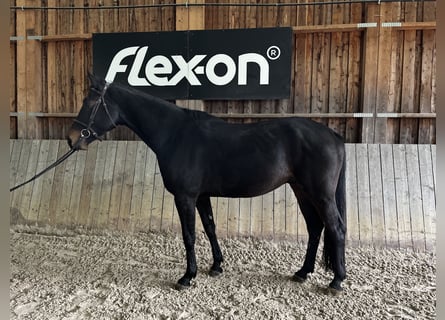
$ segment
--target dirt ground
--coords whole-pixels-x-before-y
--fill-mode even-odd
[[[185,270],[185,253],[180,235],[171,233],[141,233],[132,235],[51,230],[25,227],[15,227],[10,230],[11,253],[10,308],[11,319],[198,319],[431,319],[436,319],[436,253],[415,253],[409,250],[362,248],[347,248],[347,265],[348,277],[344,283],[344,293],[337,298],[324,292],[333,275],[322,268],[320,254],[316,271],[308,281],[303,284],[294,283],[290,278],[299,267],[304,257],[305,247],[303,243],[275,242],[252,239],[225,239],[220,241],[225,260],[223,266],[224,272],[219,278],[211,278],[206,273],[211,263],[210,247],[204,235],[198,235],[196,249],[199,273],[190,290],[176,291],[173,285]]]

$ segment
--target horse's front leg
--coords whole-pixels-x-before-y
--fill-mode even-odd
[[[217,239],[215,230],[215,226],[211,204],[209,197],[200,196],[197,201],[197,208],[200,215],[203,226],[211,245],[212,253],[214,262],[209,272],[209,276],[216,276],[220,275],[223,271],[221,267],[221,263],[223,262],[223,257]]]
[[[194,198],[185,196],[175,196],[175,204],[178,211],[182,229],[182,234],[186,252],[187,268],[185,273],[183,277],[178,280],[176,287],[178,289],[182,289],[186,288],[190,286],[190,281],[196,277],[197,272],[197,268],[195,252],[194,248],[195,242],[195,209],[196,201]]]

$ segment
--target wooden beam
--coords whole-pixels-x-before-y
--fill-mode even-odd
[[[79,34],[73,34],[53,35],[47,35],[41,36],[41,37],[40,41],[45,42],[66,41],[88,40],[92,39],[92,33],[83,33]]]
[[[296,26],[292,27],[293,33],[312,33],[325,32],[329,33],[340,32],[345,32],[362,31],[367,28],[377,27],[377,23],[354,23],[350,24],[337,24],[323,25],[301,26]],[[30,36],[25,39],[29,40],[37,40],[43,42],[72,41],[92,40],[92,33],[80,33],[78,34],[43,35]],[[426,22],[386,22],[381,25],[383,27],[393,28],[399,30],[434,30],[438,27],[436,21],[428,21]],[[190,30],[199,29],[202,24],[202,20],[196,19],[188,21],[188,16],[189,15],[178,17],[177,22],[182,24],[187,22],[190,26]],[[22,40],[26,40],[21,36],[15,36],[10,38],[11,42]],[[190,12],[190,18],[203,13],[201,12]],[[180,9],[187,10],[186,8],[180,7]],[[193,9],[197,7],[190,7]]]
[[[209,113],[212,115],[219,118],[238,119],[264,119],[281,118],[292,117],[315,118],[373,118],[375,114],[369,113]],[[22,116],[42,118],[73,118],[77,117],[77,113],[72,113],[68,112],[60,113],[51,112],[47,113],[41,112],[31,112],[27,113],[19,112],[10,112],[10,117],[22,117]],[[377,113],[375,116],[379,118],[436,118],[436,113]]]

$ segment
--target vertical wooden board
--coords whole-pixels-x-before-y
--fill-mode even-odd
[[[301,241],[306,241],[308,240],[308,236],[307,225],[303,215],[300,207],[297,200],[297,230],[298,240]]]
[[[40,149],[40,140],[31,140],[31,147],[27,156],[28,158],[28,164],[26,172],[26,180],[32,178],[36,173],[36,171]],[[20,209],[24,217],[28,220],[30,219],[30,206],[32,195],[33,194],[35,181],[34,181],[25,185],[21,188],[22,190],[20,205]]]
[[[110,222],[109,218],[110,216],[110,211],[111,195],[113,184],[113,178],[116,161],[117,148],[118,142],[116,141],[106,141],[106,149],[105,160],[102,179],[101,185],[100,196],[100,205],[95,213],[96,217],[95,222],[95,226],[100,229],[109,226]]]
[[[377,89],[378,84],[377,81],[377,73],[378,67],[376,67],[376,57],[378,57],[378,28],[366,28],[364,39],[364,59],[362,87],[363,105],[362,112],[375,112]],[[361,141],[364,143],[374,143],[374,134],[375,118],[362,119],[362,137]],[[378,4],[366,4],[366,22],[372,23],[377,22],[377,18],[380,8]]]
[[[416,82],[416,62],[418,63],[416,56],[416,30],[404,30],[403,70],[401,104],[401,112],[418,112],[418,108],[415,102],[417,97]],[[400,138],[400,143],[408,144],[413,143],[417,143],[417,134],[418,120],[414,119],[401,119]]]
[[[173,7],[169,7],[171,8],[164,8],[161,10],[162,18],[161,27],[163,31],[174,31],[175,29],[175,8]]]
[[[281,240],[285,238],[286,232],[286,196],[285,185],[284,185],[273,191],[274,205],[273,203],[274,223],[274,228],[273,232],[275,240]]]
[[[362,40],[365,32],[358,30],[357,31],[349,33],[348,57],[349,57],[348,65],[347,96],[347,105],[346,112],[359,112],[360,104],[360,98],[361,94],[360,91],[362,74],[361,73],[362,65],[361,67],[362,55]],[[360,123],[358,119],[351,118],[347,120],[346,137],[346,141],[351,142],[358,142],[359,128]],[[358,23],[362,22],[362,4],[358,3],[350,5],[350,18],[348,23]]]
[[[211,197],[210,199],[213,217],[213,218],[215,225],[217,224],[216,219],[216,215],[218,204],[218,198],[216,197]],[[176,221],[176,226],[174,230],[179,233],[181,232],[181,227],[179,219],[179,216],[177,212],[176,207],[174,207],[174,217],[175,215],[174,223],[174,225]],[[196,216],[197,214],[196,223],[196,231],[199,232],[204,232],[204,230],[201,219],[200,219],[198,211],[196,209]]]
[[[419,107],[419,111],[423,113],[432,112],[432,108],[433,82],[433,56],[435,53],[434,49],[435,45],[435,30],[424,30],[422,37],[422,47],[421,70]],[[432,136],[435,134],[434,129],[434,119],[421,119],[419,122],[419,143],[423,144],[432,142]]]
[[[46,108],[48,112],[56,112],[58,92],[57,83],[57,69],[58,63],[56,62],[57,48],[56,49],[57,42],[47,42],[46,45],[46,65],[44,66],[46,75],[46,96],[47,108]],[[47,15],[46,32],[47,35],[53,35],[57,34],[57,10],[48,10],[46,14]],[[48,138],[54,138],[57,131],[57,129],[53,127],[57,119],[49,119],[48,122],[49,125],[48,130]],[[57,5],[57,0],[48,0],[47,5],[52,7]]]
[[[20,173],[19,169],[20,165],[20,157],[22,149],[23,144],[23,140],[13,140],[13,148],[12,152],[10,156],[10,188],[11,188],[17,185],[22,182],[21,178],[19,177]],[[10,206],[12,206],[12,201],[14,197],[15,193],[20,189],[18,189],[12,193],[10,193]]]
[[[172,230],[175,232],[179,234],[181,234],[181,226],[179,218],[179,214],[178,214],[176,206],[174,202],[174,198],[172,194],[173,200],[173,213]],[[212,202],[212,207],[213,207],[213,203]],[[212,199],[210,200],[212,201]],[[202,226],[201,227],[202,229]]]
[[[70,220],[70,210],[69,212],[70,205],[70,201],[72,192],[73,184],[75,169],[77,158],[77,153],[64,161],[65,166],[63,176],[62,183],[59,187],[61,188],[61,197],[59,200],[55,217],[54,225],[66,227],[70,225],[68,223]],[[61,144],[65,146],[64,151],[69,147],[64,143]]]
[[[436,51],[437,53],[436,47],[434,47],[434,51],[432,65],[433,65],[432,70],[432,85],[431,106],[431,112],[436,112],[437,88],[437,75],[436,77],[437,69],[437,58]],[[433,129],[431,131],[431,139],[430,144],[436,144],[436,120],[431,119]]]
[[[436,228],[436,202],[433,178],[432,158],[431,147],[430,145],[418,145],[419,164],[420,170],[421,190],[422,198],[423,216],[425,228],[425,246],[427,250],[431,250],[435,248]]]
[[[328,107],[329,113],[336,113],[345,112],[345,108],[347,89],[347,82],[348,42],[349,39],[347,33],[341,32],[331,32],[330,57],[329,87],[327,87],[329,98],[329,103]],[[332,5],[332,24],[340,24],[345,23],[344,11],[348,11],[346,6]],[[344,135],[344,119],[335,118],[333,119],[329,119],[328,123],[329,127],[339,134]]]
[[[89,212],[91,196],[93,185],[97,152],[98,147],[98,143],[93,143],[89,145],[87,152],[84,171],[84,176],[82,180],[81,197],[80,195],[81,202],[79,208],[77,219],[77,225],[87,227],[89,222]]]
[[[419,91],[418,81],[420,78],[420,50],[417,49],[420,41],[420,33],[416,30],[404,30],[403,56],[402,85],[401,108],[402,112],[418,112]],[[401,137],[400,143],[407,143],[405,144],[417,143],[418,139],[418,119],[401,119],[400,135]],[[414,2],[411,3],[405,2],[403,13],[405,21],[417,21],[419,14],[417,9],[421,9],[422,4],[418,4]]]
[[[127,141],[117,141],[116,160],[113,173],[113,182],[112,186],[111,193],[108,224],[110,228],[114,230],[118,228],[119,220],[119,216],[121,201],[123,185],[125,164],[126,158],[127,145]]]
[[[128,26],[128,21],[130,17],[129,9],[118,9],[114,15],[114,18],[117,29],[118,29],[117,32],[127,32],[129,31]],[[123,0],[118,3],[122,6],[128,6],[129,2],[129,0]]]
[[[394,171],[396,186],[396,197],[398,221],[399,242],[401,247],[412,247],[410,212],[409,195],[407,171],[405,149],[405,145],[393,145],[394,167]]]
[[[358,244],[360,239],[359,224],[358,196],[357,174],[356,151],[356,144],[345,144],[346,154],[346,202],[347,224],[347,239],[349,243],[354,244]]]
[[[421,66],[420,70],[421,74],[420,93],[420,112],[435,112],[435,98],[436,94],[435,90],[436,72],[436,67],[435,63],[436,59],[436,30],[422,30],[422,49]],[[435,143],[435,119],[421,119],[419,122],[419,139],[418,143]],[[436,5],[433,1],[429,3],[423,3],[423,21],[436,21]]]
[[[11,156],[14,148],[14,144],[15,144],[17,140],[9,140],[9,146],[10,152],[9,157],[11,162]]]
[[[263,198],[262,196],[258,196],[251,199],[251,217],[250,234],[251,236],[261,238],[262,234],[262,222]]]
[[[118,230],[128,230],[130,226],[130,210],[131,202],[133,187],[133,183],[135,172],[136,157],[137,145],[137,141],[128,141],[127,145],[125,163],[124,167],[123,176],[122,190],[121,195],[121,201],[119,209],[119,213]]]
[[[368,144],[357,144],[356,147],[357,179],[358,191],[358,198],[359,220],[359,226],[360,244],[371,244],[373,240],[372,235],[372,225],[370,190],[369,182],[370,182],[368,163]]]
[[[313,57],[312,80],[311,105],[311,112],[316,113],[323,113],[328,112],[329,97],[329,93],[327,89],[329,86],[330,57],[329,53],[330,41],[330,34],[319,33],[314,35],[313,53]],[[326,123],[327,121],[323,119],[319,122]]]
[[[102,205],[101,196],[101,191],[104,178],[105,163],[107,158],[106,154],[108,141],[98,144],[97,155],[95,161],[95,168],[94,172],[93,177],[89,210],[89,220],[88,225],[94,229],[98,229],[98,222]]]
[[[401,83],[402,79],[402,73],[403,41],[403,32],[390,27],[391,31],[391,62],[389,67],[390,71],[390,77],[388,91],[388,104],[386,107],[387,112],[400,112],[400,104],[402,87]],[[400,119],[387,119],[388,124],[387,129],[387,143],[399,143],[399,137]],[[391,21],[403,21],[401,17],[401,3],[392,3],[392,14]]]
[[[82,185],[85,167],[86,165],[86,152],[77,152],[77,156],[76,163],[73,180],[73,184],[71,198],[70,196],[69,217],[68,224],[71,226],[76,226],[77,224],[76,218],[79,216],[79,212],[80,204],[83,200],[81,197],[82,191]]]
[[[188,30],[189,26],[189,14],[188,7],[184,6],[177,6],[176,9],[176,15],[175,13],[176,21],[176,30]],[[183,0],[176,0],[175,3],[178,4],[183,4],[186,2]]]
[[[9,45],[9,100],[9,111],[13,112],[17,111],[16,99],[17,99],[16,91],[17,87],[16,80],[17,82],[16,67],[16,48],[17,44],[11,41]],[[16,12],[11,10],[9,16],[9,35],[16,35]],[[17,119],[10,116],[10,138],[17,138]],[[10,3],[15,5],[15,0]],[[14,143],[10,143],[11,146]]]
[[[189,14],[188,23],[188,30],[201,30],[205,28],[205,7],[203,6],[192,6],[188,7],[188,16]],[[198,4],[202,2],[199,0],[189,0],[188,2],[191,4]]]
[[[140,222],[141,209],[142,201],[145,171],[145,167],[147,158],[147,150],[148,148],[142,140],[137,142],[135,161],[134,177],[132,185],[132,194],[130,208],[130,230],[134,232]]]
[[[245,237],[250,236],[251,214],[251,198],[241,198],[240,201],[239,222],[239,236]]]
[[[392,145],[388,144],[382,144],[380,147],[381,160],[382,178],[382,185],[384,210],[386,245],[389,247],[399,247],[398,230],[397,209],[395,177],[394,170],[394,165]]]
[[[341,32],[335,32],[331,34],[330,62],[329,85],[327,88],[328,92],[328,113],[340,113],[345,112],[345,106],[347,89],[346,85],[347,63],[344,58],[348,56],[346,51],[347,45],[344,41],[344,34]],[[328,120],[328,126],[336,132],[344,136],[344,120],[339,118],[333,118]]]
[[[240,199],[238,198],[232,198],[228,199],[228,236],[231,237],[237,237],[239,234],[239,225],[240,203]]]
[[[296,34],[295,39],[295,44],[294,51],[295,49],[294,75],[294,98],[293,96],[294,103],[294,112],[308,112],[309,110],[310,104],[306,103],[307,96],[310,96],[310,81],[308,81],[308,77],[310,80],[311,68],[310,70],[311,64],[307,62],[310,61],[311,48],[308,44],[312,36],[308,34]]]
[[[349,35],[349,50],[348,54],[349,60],[348,64],[347,89],[348,87],[347,93],[346,112],[350,113],[359,112],[360,102],[360,81],[361,75],[360,70],[361,70],[362,32],[351,32]],[[348,142],[354,142],[358,141],[359,129],[359,120],[355,118],[348,118],[346,121],[346,125],[345,140]]]
[[[63,182],[66,164],[65,161],[58,166],[54,169],[54,173],[52,189],[50,200],[49,211],[49,221],[48,221],[51,226],[57,226],[56,224],[59,222],[57,218],[60,214],[60,210],[61,204],[64,195],[63,192]],[[61,142],[58,147],[57,158],[59,158],[65,153],[67,148],[66,144]]]
[[[269,239],[269,240],[273,239],[274,233],[273,235],[274,219],[274,206],[273,208],[274,202],[274,196],[273,192],[269,192],[269,193],[263,195],[262,221],[262,238],[265,239]]]
[[[52,193],[54,181],[55,170],[53,169],[41,176],[42,184],[41,186],[42,190],[40,197],[40,205],[38,219],[38,223],[42,225],[46,225],[50,223],[50,204]],[[49,144],[49,148],[47,158],[46,166],[50,165],[56,161],[58,153],[60,141],[58,140],[50,140]]]
[[[40,200],[42,193],[42,189],[43,181],[41,178],[34,181],[34,192],[32,193],[31,202],[29,208],[28,220],[34,222],[38,223],[40,204]],[[49,140],[42,140],[40,143],[40,148],[39,157],[37,161],[37,165],[36,172],[40,172],[46,168],[46,162],[48,157],[49,147]],[[72,155],[73,158],[76,155]]]
[[[408,178],[409,199],[411,220],[411,228],[413,244],[414,249],[419,250],[425,250],[425,230],[423,214],[421,184],[419,166],[419,158],[417,145],[406,145],[406,155]]]
[[[161,12],[162,8],[151,8],[149,11],[150,21],[149,26],[149,30],[154,31],[161,31],[162,29],[162,17]]]
[[[31,148],[31,140],[20,139],[14,152],[12,159],[15,162],[11,170],[12,175],[10,176],[11,182],[11,187],[15,186],[22,183],[26,180],[26,173],[28,164],[30,148]],[[10,203],[11,207],[18,209],[23,189],[22,188],[18,188],[10,194]]]
[[[436,188],[436,145],[431,145],[432,164],[433,172],[433,179],[434,187],[435,193],[437,189]]]
[[[285,200],[286,198],[285,205],[285,227],[286,235],[292,239],[298,239],[298,219],[299,215],[300,215],[296,197],[292,189],[289,184],[285,184]]]
[[[376,112],[388,112],[389,98],[388,90],[390,78],[390,72],[392,43],[391,38],[392,28],[384,27],[379,27],[378,42],[378,51],[377,78],[376,100],[375,104]],[[374,143],[387,143],[387,130],[388,122],[386,118],[375,118],[375,124]],[[392,3],[382,3],[380,6],[380,15],[378,18],[378,23],[387,22],[392,22],[392,15],[391,11],[392,7]]]
[[[42,90],[43,84],[41,74],[42,76],[42,43],[39,41],[26,41],[26,75],[27,83],[26,96],[27,112],[41,112],[42,102]],[[27,35],[41,35],[43,23],[42,18],[42,10],[25,10],[27,27],[26,31]],[[35,117],[28,117],[26,125],[27,125],[28,137],[34,139],[42,137],[42,121]],[[27,5],[34,5],[35,1],[31,0],[27,0]]]
[[[228,231],[228,218],[229,202],[227,198],[220,197],[219,196],[217,200],[216,215],[216,233],[221,237],[227,237]]]
[[[278,13],[277,10],[278,6],[275,6],[271,7],[259,7],[262,12],[262,18],[261,20],[260,16],[258,20],[262,23],[260,27],[272,27],[276,26]]]
[[[17,89],[17,112],[27,112],[27,107],[26,95],[27,85],[26,81],[27,77],[27,63],[26,48],[29,41],[17,41],[16,48],[16,69],[17,83],[16,81]],[[26,13],[24,10],[16,10],[16,35],[25,37],[27,34],[26,29],[28,28],[27,24]],[[27,138],[27,118],[23,116],[17,116],[17,138]],[[26,6],[26,0],[17,0],[16,5],[19,6]]]
[[[170,231],[174,230],[173,227],[174,222],[176,213],[175,215],[174,209],[175,205],[174,200],[174,196],[164,188],[163,205],[162,212],[162,216],[161,229],[163,230]],[[202,225],[201,223],[198,223],[199,218],[196,219],[197,224],[196,228],[197,232],[201,231],[203,230]],[[179,218],[178,221],[179,223]]]
[[[140,228],[143,230],[150,230],[150,226],[151,212],[153,197],[154,184],[154,180],[156,161],[156,157],[151,149],[147,149],[147,159],[145,168],[144,181],[144,185],[142,193],[141,215],[140,218]]]
[[[154,178],[153,194],[151,206],[150,230],[159,231],[161,230],[162,212],[164,192],[164,187],[160,171],[158,162],[156,160]]]
[[[380,148],[378,144],[372,144],[368,146],[369,178],[371,206],[371,214],[373,241],[374,246],[380,247],[384,247],[386,244],[385,223],[384,214],[383,191]]]
[[[84,71],[87,65],[85,55],[86,41],[81,40],[79,41],[74,41],[73,46],[73,51],[75,59],[73,59],[73,73],[74,75],[72,81],[74,81],[73,96],[73,102],[72,107],[73,112],[77,112],[78,108],[82,105],[86,83],[85,80],[85,72]],[[77,34],[85,34],[85,10],[74,10],[73,15],[73,32]],[[75,5],[82,6],[84,2],[83,0],[75,0]]]

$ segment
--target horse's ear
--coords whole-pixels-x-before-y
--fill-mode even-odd
[[[87,75],[89,80],[91,84],[93,84],[95,79],[94,75],[90,72],[88,70]]]
[[[89,72],[88,73],[88,78],[90,82],[90,86],[93,88],[99,89],[103,86],[104,82],[104,80],[100,78]]]

